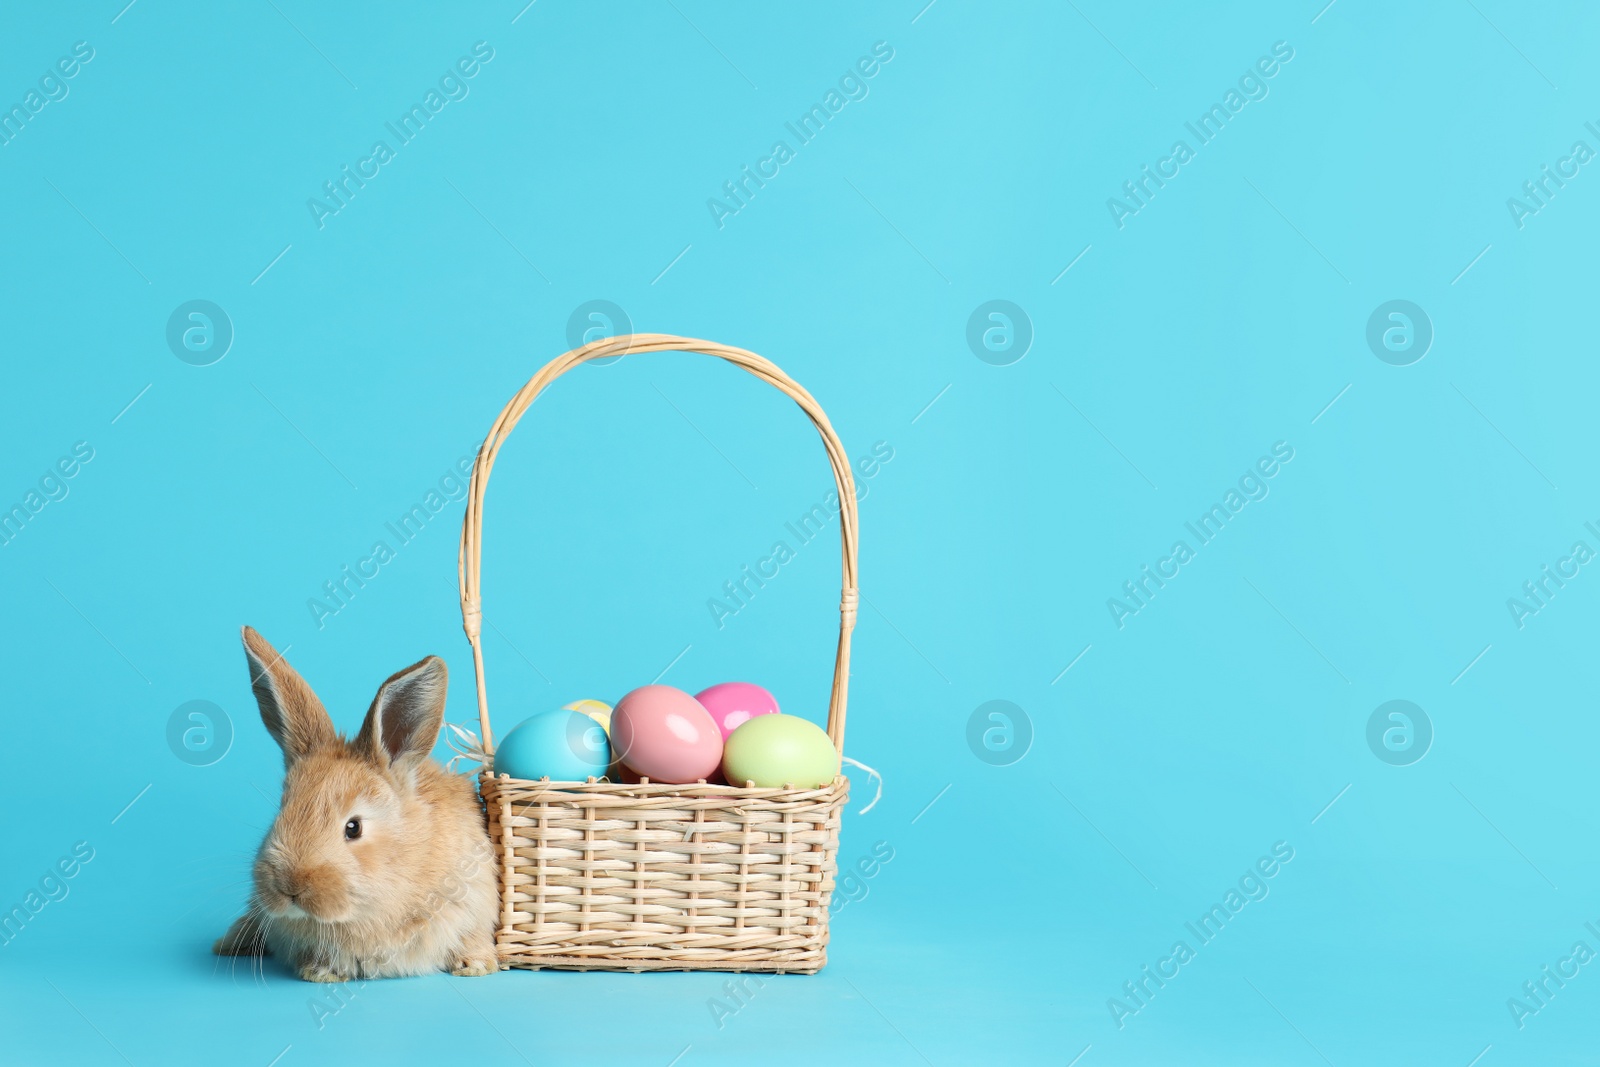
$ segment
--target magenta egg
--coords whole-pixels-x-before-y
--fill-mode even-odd
[[[726,682],[709,687],[694,697],[709,713],[717,725],[724,741],[739,726],[756,716],[780,713],[775,696],[761,686],[745,682]]]
[[[709,712],[692,695],[670,686],[648,685],[629,692],[618,701],[612,713],[611,737],[617,755],[628,768],[654,782],[685,784],[713,776],[720,764],[723,752],[723,736]]]

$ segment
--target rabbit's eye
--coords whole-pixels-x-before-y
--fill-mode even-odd
[[[344,829],[344,835],[347,840],[354,840],[360,838],[362,831],[362,826],[360,818],[352,818],[346,822]]]

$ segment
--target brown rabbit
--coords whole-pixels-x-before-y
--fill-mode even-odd
[[[303,980],[328,982],[424,974],[446,969],[457,975],[483,975],[499,969],[494,942],[498,903],[496,862],[476,793],[467,777],[451,773],[429,757],[443,721],[448,669],[442,660],[432,656],[392,676],[381,686],[355,739],[341,738],[312,689],[258,633],[246,626],[242,632],[253,688],[265,726],[284,752],[286,771],[281,810],[261,846],[253,868],[254,890],[247,911],[213,947],[217,955],[275,955],[296,969]]]

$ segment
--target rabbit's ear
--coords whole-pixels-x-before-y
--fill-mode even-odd
[[[442,727],[448,676],[446,664],[438,656],[430,656],[390,677],[378,690],[354,746],[381,768],[409,755],[425,757],[432,751]]]
[[[283,750],[286,766],[320,747],[336,743],[338,738],[327,712],[308,684],[260,634],[246,625],[242,633],[252,686],[265,727]]]

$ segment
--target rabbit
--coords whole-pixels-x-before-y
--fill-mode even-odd
[[[497,865],[480,802],[468,777],[452,773],[429,757],[442,725],[447,683],[446,663],[431,656],[393,675],[379,688],[358,734],[349,742],[339,735],[313,690],[257,632],[246,626],[242,634],[253,689],[265,727],[284,752],[286,771],[281,809],[256,855],[249,908],[214,945],[216,955],[272,955],[286,962],[304,980],[322,982],[428,974],[445,969],[458,976],[480,976],[500,969],[494,941],[498,910]]]

